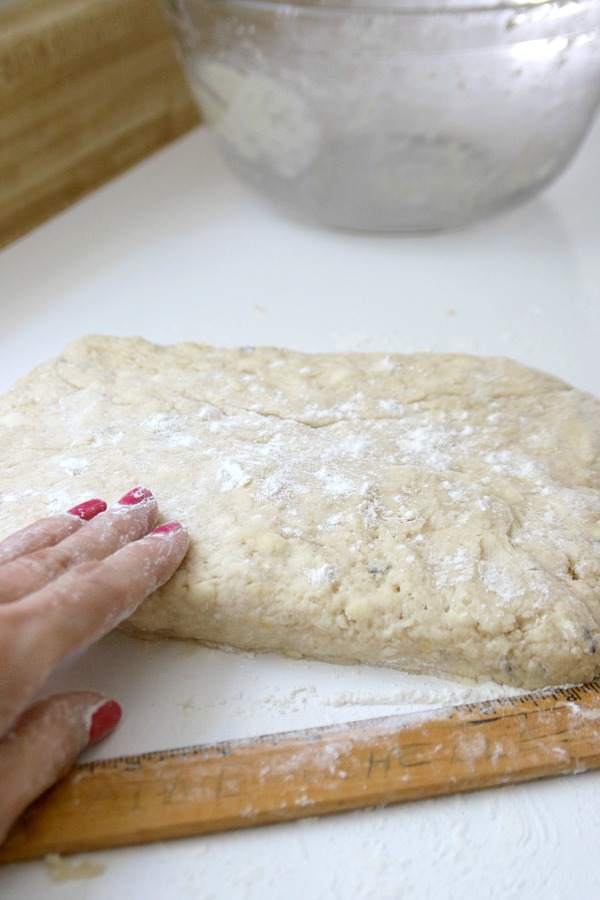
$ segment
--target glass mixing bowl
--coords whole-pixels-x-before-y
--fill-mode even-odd
[[[495,213],[529,198],[553,180],[570,161],[589,127],[600,102],[600,0],[544,0],[524,3],[415,0],[163,0],[176,34],[188,76],[206,121],[213,128],[226,161],[239,176],[288,213],[322,224],[355,229],[411,232],[455,227]]]

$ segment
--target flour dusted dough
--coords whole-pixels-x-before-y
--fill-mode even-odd
[[[600,402],[549,376],[504,359],[447,355],[307,354],[267,348],[226,350],[187,344],[161,348],[139,339],[92,337],[81,340],[19,382],[0,401],[0,537],[35,517],[99,494],[112,501],[136,483],[148,484],[158,497],[164,518],[179,517],[190,527],[193,545],[185,564],[172,581],[146,601],[128,624],[139,633],[191,637],[210,644],[491,679],[529,687],[590,679],[600,672]]]

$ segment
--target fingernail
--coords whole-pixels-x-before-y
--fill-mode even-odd
[[[94,713],[91,719],[88,736],[90,744],[100,740],[113,730],[120,720],[122,715],[122,710],[119,704],[113,700],[109,700],[100,706]]]
[[[137,487],[124,495],[118,502],[118,504],[132,506],[153,498],[152,492],[148,489],[144,487]]]
[[[164,535],[177,533],[183,531],[183,526],[180,522],[176,521],[173,521],[166,523],[159,526],[152,531],[149,536],[160,535]]]
[[[100,513],[104,512],[107,508],[107,504],[103,500],[96,498],[83,502],[68,510],[67,513],[86,521],[88,521]]]

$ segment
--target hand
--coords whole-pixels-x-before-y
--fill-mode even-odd
[[[0,542],[0,844],[14,821],[33,800],[65,774],[85,747],[108,734],[120,720],[121,710],[117,703],[89,690],[53,696],[27,707],[54,667],[67,656],[99,639],[132,613],[142,600],[170,578],[186,554],[190,539],[181,525],[173,521],[152,530],[157,520],[157,504],[149,490],[142,487],[129,492],[110,510],[102,500],[88,500],[68,512],[44,518]]]

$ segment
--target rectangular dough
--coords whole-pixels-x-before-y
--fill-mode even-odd
[[[308,354],[270,348],[220,349],[189,344],[163,348],[136,338],[87,337],[18,382],[0,401],[0,452],[3,476],[0,498],[0,536],[46,513],[65,509],[91,495],[112,501],[133,485],[144,483],[156,494],[164,517],[181,519],[191,531],[192,548],[180,572],[133,615],[128,628],[145,635],[191,637],[210,644],[496,680],[529,687],[590,679],[599,673],[600,609],[600,402],[554,378],[505,359],[448,355]]]

